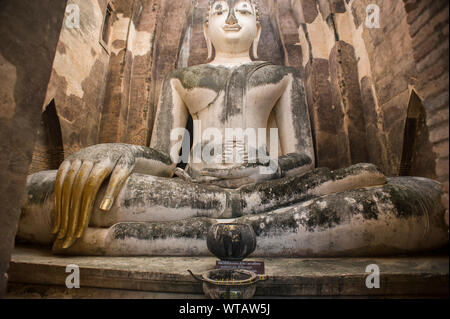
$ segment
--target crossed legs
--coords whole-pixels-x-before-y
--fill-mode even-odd
[[[301,176],[296,176],[245,186],[236,191],[203,184],[196,184],[176,179],[168,179],[136,174],[131,175],[110,212],[105,213],[98,208],[100,203],[96,202],[89,228],[80,241],[67,251],[59,248],[56,241],[54,251],[59,253],[95,255],[208,255],[205,240],[206,233],[212,224],[230,219],[252,224],[259,237],[259,255],[303,255],[309,250],[311,254],[326,255],[352,247],[349,237],[341,235],[351,230],[336,231],[349,223],[357,223],[358,218],[356,212],[351,213],[353,208],[362,206],[361,215],[371,209],[376,216],[384,214],[395,222],[399,219],[390,215],[396,213],[395,209],[381,209],[380,202],[387,207],[392,204],[387,197],[392,188],[389,184],[382,186],[387,180],[373,165],[362,164],[334,171],[318,169]],[[19,229],[19,237],[35,242],[50,244],[55,239],[51,236],[53,192],[55,172],[42,172],[29,177],[27,194]],[[369,237],[366,227],[386,233],[381,227],[384,222],[381,218],[370,227],[372,219],[362,218],[363,223],[352,228],[353,233],[359,226],[362,234],[366,234],[365,241],[360,238],[357,242],[366,244]],[[423,212],[407,217],[416,221],[411,224],[415,229],[428,223],[422,218],[434,208],[428,206]],[[342,206],[341,212],[347,211],[347,217],[331,212]],[[328,240],[333,232],[337,237],[334,243]],[[369,205],[367,200],[379,196],[378,200]],[[332,225],[324,231],[320,230],[327,225]],[[360,190],[364,187],[374,188]],[[301,232],[302,227],[307,231]]]

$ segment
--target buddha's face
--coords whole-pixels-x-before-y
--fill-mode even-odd
[[[239,53],[249,51],[252,44],[259,35],[260,27],[257,17],[256,8],[250,1],[240,0],[224,0],[213,2],[209,14],[207,28],[207,35],[212,43],[216,50],[227,53]]]

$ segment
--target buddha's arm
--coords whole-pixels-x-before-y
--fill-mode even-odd
[[[171,72],[165,79],[160,98],[150,145],[151,148],[163,153],[171,156],[174,169],[178,161],[179,153],[181,147],[181,143],[171,138],[172,133],[177,133],[176,129],[181,133],[178,137],[182,139],[187,122],[189,113],[180,95],[174,85],[174,78]]]
[[[76,240],[82,236],[89,223],[94,203],[101,185],[110,176],[105,194],[100,208],[105,211],[110,210],[120,190],[131,173],[139,173],[165,177],[172,176],[175,165],[169,157],[170,147],[170,131],[176,127],[185,127],[187,119],[187,112],[178,94],[171,85],[171,78],[169,75],[164,83],[157,115],[154,133],[154,137],[152,141],[153,148],[135,145],[119,144],[101,144],[89,147],[71,155],[63,162],[58,171],[55,186],[55,219],[53,233],[57,235],[56,245],[64,249],[69,248]]]
[[[315,158],[309,113],[307,105],[302,81],[299,72],[293,68],[289,76],[289,80],[287,85],[275,108],[276,120],[279,131],[279,137],[283,156],[280,157],[278,163],[282,171],[283,175],[296,175],[313,169],[315,165]]]

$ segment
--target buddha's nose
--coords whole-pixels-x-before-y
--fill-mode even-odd
[[[231,9],[226,20],[226,23],[229,25],[233,25],[238,23],[238,21],[235,15],[235,10],[233,9],[232,11]]]

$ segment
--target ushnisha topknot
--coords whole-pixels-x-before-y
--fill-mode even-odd
[[[258,0],[248,0],[254,7],[255,8],[256,18],[258,22],[260,22],[259,7]],[[221,0],[209,0],[209,4],[206,16],[205,22],[208,23],[209,21],[209,14],[211,10],[212,5],[216,2]]]

